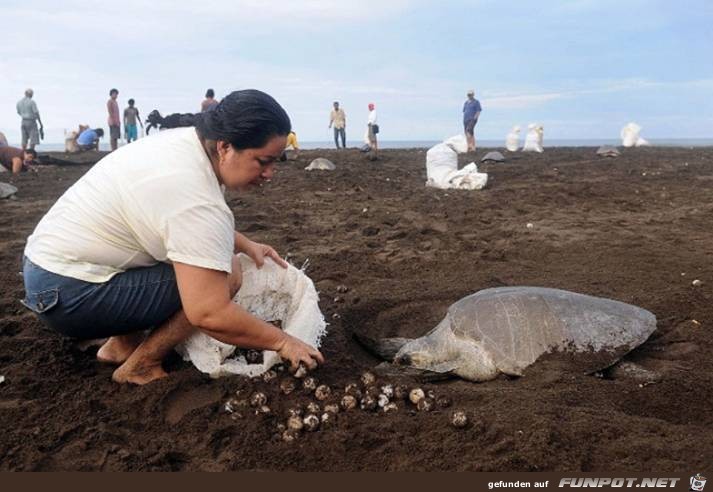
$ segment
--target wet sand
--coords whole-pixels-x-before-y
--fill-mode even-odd
[[[487,189],[477,192],[433,190],[425,187],[425,149],[383,151],[379,162],[369,162],[358,151],[304,151],[298,161],[282,165],[273,181],[250,193],[228,195],[238,229],[255,239],[272,244],[298,266],[309,260],[308,273],[321,293],[321,308],[331,325],[322,350],[329,362],[314,375],[338,391],[379,362],[354,341],[353,334],[416,336],[436,325],[451,302],[483,288],[511,285],[555,287],[619,300],[644,307],[658,316],[658,329],[646,343],[625,358],[662,375],[660,383],[645,385],[630,378],[597,377],[558,369],[558,365],[536,364],[525,376],[475,384],[457,380],[427,384],[405,381],[453,398],[453,408],[424,413],[405,403],[394,413],[351,412],[340,414],[334,426],[286,443],[277,437],[276,427],[286,410],[309,399],[303,391],[280,396],[276,381],[267,383],[235,377],[212,380],[175,356],[165,363],[172,377],[143,387],[123,387],[110,382],[112,368],[95,361],[96,347],[82,351],[77,343],[49,332],[20,304],[23,283],[18,273],[25,239],[51,205],[89,166],[43,166],[37,174],[0,177],[18,186],[17,200],[0,200],[0,372],[6,379],[0,386],[0,470],[284,470],[675,471],[702,470],[713,461],[713,362],[709,356],[713,343],[713,267],[709,258],[713,237],[713,148],[627,148],[619,159],[597,159],[592,148],[557,148],[540,155],[514,153],[507,163],[480,166],[491,175]],[[238,390],[246,394],[258,389],[266,392],[274,414],[234,419],[223,411],[223,402]],[[330,158],[338,167],[335,172],[306,172],[302,169],[317,156]],[[473,424],[457,431],[447,423],[452,409],[466,410]],[[460,157],[462,165],[485,153]]]

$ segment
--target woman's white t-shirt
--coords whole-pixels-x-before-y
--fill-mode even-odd
[[[25,254],[32,262],[53,273],[90,282],[105,282],[116,274],[132,268],[151,266],[159,262],[179,262],[230,273],[234,244],[234,217],[226,202],[213,168],[194,128],[181,128],[162,132],[157,135],[141,139],[106,156],[65,192],[42,219],[26,243]]]

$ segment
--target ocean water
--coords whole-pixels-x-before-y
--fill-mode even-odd
[[[545,139],[544,144],[545,148],[550,147],[597,147],[603,145],[621,146],[621,139]],[[713,138],[664,138],[662,139],[648,139],[652,146],[679,147],[704,147],[713,146]],[[387,140],[379,142],[379,148],[386,149],[429,148],[441,142],[436,140]],[[301,148],[306,150],[323,148],[328,149],[334,148],[333,141],[304,141],[300,143]],[[504,148],[504,139],[500,140],[478,139],[477,143],[479,147],[492,148]],[[64,151],[64,143],[43,143],[37,147],[38,152]],[[357,148],[364,146],[362,141],[347,141],[347,146]],[[100,150],[109,151],[109,143],[100,143]]]

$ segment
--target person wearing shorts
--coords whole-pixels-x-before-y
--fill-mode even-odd
[[[474,130],[480,114],[482,110],[480,103],[474,96],[474,90],[469,90],[467,94],[467,99],[464,104],[463,109],[463,124],[469,152],[475,151],[476,147],[476,143],[474,134]]]
[[[139,110],[135,107],[135,103],[134,99],[129,99],[128,102],[129,106],[124,111],[124,120],[125,136],[127,143],[137,140],[138,136],[137,122],[140,124],[143,130],[143,124],[139,114]]]
[[[110,144],[112,152],[118,149],[118,141],[121,137],[120,126],[121,124],[117,100],[119,92],[117,89],[110,89],[110,97],[107,103],[108,118],[107,122],[109,127]]]
[[[111,377],[118,383],[144,384],[167,376],[161,362],[178,345],[198,330],[229,345],[276,352],[295,369],[302,363],[311,369],[324,362],[321,352],[269,323],[259,319],[232,301],[242,282],[240,263],[234,253],[244,253],[260,266],[269,258],[286,269],[287,264],[272,247],[251,240],[235,230],[235,218],[225,199],[222,187],[242,193],[273,177],[274,167],[284,149],[291,124],[287,113],[272,97],[255,89],[233,92],[221,102],[220,110],[193,115],[194,127],[172,129],[123,147],[103,158],[66,191],[41,220],[26,243],[23,266],[25,293],[23,304],[58,334],[80,339],[109,338],[97,353],[98,360],[118,366]]]

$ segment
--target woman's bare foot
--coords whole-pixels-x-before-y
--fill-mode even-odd
[[[140,333],[133,333],[131,334],[111,337],[108,341],[101,346],[97,353],[97,359],[101,362],[112,364],[122,364],[127,360],[140,344],[143,340],[143,335]]]
[[[160,363],[148,362],[139,361],[139,362],[134,361],[135,357],[128,360],[113,372],[112,381],[123,384],[128,383],[139,385],[144,385],[156,380],[169,376],[162,367]]]

